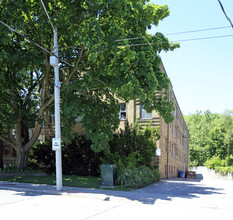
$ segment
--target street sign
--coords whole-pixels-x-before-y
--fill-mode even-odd
[[[57,150],[61,150],[61,139],[59,138],[53,138],[52,141],[52,150],[56,151]]]

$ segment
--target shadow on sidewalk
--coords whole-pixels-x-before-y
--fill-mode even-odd
[[[140,202],[144,204],[149,204],[153,205],[157,200],[163,200],[170,201],[174,198],[180,198],[191,199],[198,198],[203,195],[219,194],[223,194],[223,189],[207,186],[199,180],[195,179],[180,179],[177,178],[173,179],[162,180],[140,189],[137,189],[133,191],[121,191],[98,189],[93,189],[70,187],[64,187],[62,192],[57,192],[55,186],[42,185],[32,184],[21,184],[5,183],[5,187],[3,183],[0,184],[0,189],[7,189],[12,190],[17,192],[17,195],[26,196],[32,196],[55,195],[69,195],[86,198],[93,199],[97,198],[106,201],[112,201],[114,197],[114,199],[126,199],[132,201],[136,201]]]

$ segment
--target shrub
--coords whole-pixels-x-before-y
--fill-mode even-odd
[[[85,176],[89,175],[94,176],[98,176],[100,173],[100,154],[95,153],[91,148],[91,141],[87,140],[84,136],[76,136],[70,144],[63,144],[62,149],[62,158],[63,174],[80,175]],[[35,169],[39,169],[47,173],[55,173],[55,153],[52,149],[52,145],[50,141],[46,143],[40,144],[35,145],[33,148],[29,158],[29,167]]]
[[[117,180],[117,184],[121,185],[127,188],[139,188],[147,185],[153,182],[158,181],[160,180],[160,176],[159,171],[154,169],[150,169],[149,167],[144,166],[140,166],[140,167],[129,169],[131,168],[126,168],[119,171],[118,174]]]
[[[213,169],[218,172],[223,173],[229,173],[227,172],[233,173],[233,157],[231,154],[226,160],[222,160],[218,157],[214,157],[208,160],[207,160],[205,164],[207,168],[212,169]]]
[[[130,126],[128,122],[126,121],[124,130],[120,130],[119,132],[115,134],[113,139],[110,143],[110,149],[107,151],[105,151],[103,156],[101,159],[102,163],[111,164],[116,164],[120,166],[126,167],[131,169],[135,167],[144,166],[151,167],[152,160],[155,153],[156,147],[156,142],[159,137],[159,128],[153,128],[150,123],[143,131],[137,123],[134,127]]]
[[[233,168],[233,155],[229,155],[231,156],[227,157],[226,162],[228,166],[232,166]]]
[[[232,173],[233,173],[233,167],[228,166],[226,167],[218,167],[214,170],[221,173],[229,173],[227,172]]]
[[[219,157],[214,157],[210,159],[205,162],[205,166],[210,169],[214,169],[214,170],[218,167],[223,167],[225,165],[225,161],[220,159]]]
[[[47,174],[55,173],[55,154],[53,150],[52,152],[52,143],[50,142],[46,142],[48,143],[44,143],[40,144],[40,143],[34,145],[32,149],[29,154],[28,163],[28,167],[35,170],[41,170],[44,172],[49,173]]]

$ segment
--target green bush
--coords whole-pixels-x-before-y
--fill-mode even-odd
[[[213,169],[218,172],[223,173],[229,173],[227,172],[233,173],[233,157],[231,154],[226,160],[222,160],[218,157],[214,157],[206,161],[205,166],[210,169]]]
[[[159,137],[159,128],[153,128],[150,123],[143,131],[137,123],[134,127],[130,126],[128,122],[126,121],[124,130],[120,130],[119,132],[115,134],[113,139],[110,143],[110,149],[104,152],[104,154],[101,159],[102,163],[111,164],[116,164],[120,167],[126,167],[131,169],[135,167],[144,166],[151,167],[152,160],[156,150],[156,142]]]
[[[101,153],[95,153],[91,148],[91,141],[87,140],[84,136],[76,136],[70,144],[62,144],[62,164],[63,174],[69,175],[92,176],[99,176],[100,172],[100,163],[101,165],[100,159]],[[46,142],[48,143],[38,144],[34,146],[30,154],[29,161],[29,166],[33,169],[38,169],[43,171],[47,173],[55,173],[55,153],[52,149],[52,145],[51,142]]]
[[[233,168],[233,155],[229,155],[231,156],[227,157],[226,162],[228,166],[232,166]]]
[[[121,170],[118,172],[117,183],[118,184],[127,188],[139,188],[147,185],[156,181],[158,181],[160,180],[160,176],[159,171],[155,169],[151,169],[148,167],[144,166],[140,166],[140,167],[129,169],[131,168],[126,168]]]
[[[214,157],[210,159],[205,162],[205,166],[210,169],[214,169],[214,170],[218,167],[224,167],[225,163],[225,161],[220,159],[219,157]]]
[[[215,171],[222,173],[233,173],[233,167],[231,166],[232,167],[228,166],[226,167],[216,167]]]

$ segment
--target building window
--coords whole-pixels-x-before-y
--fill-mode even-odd
[[[174,135],[176,139],[177,136],[177,130],[175,126]]]
[[[119,106],[119,110],[120,108],[119,113],[119,119],[122,120],[126,120],[126,103],[121,103]]]
[[[144,105],[141,105],[140,108],[140,118],[143,119],[152,119],[152,113],[153,112],[149,113],[145,110]]]
[[[177,108],[175,106],[174,115],[176,119],[177,117]]]

